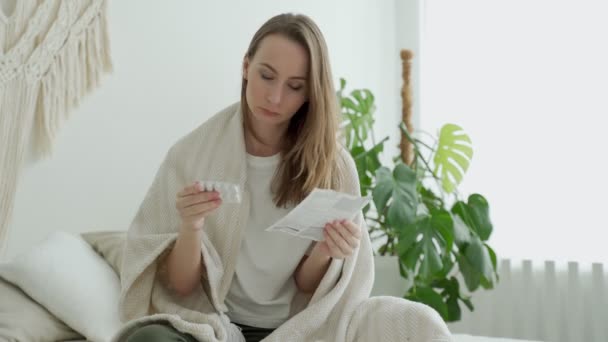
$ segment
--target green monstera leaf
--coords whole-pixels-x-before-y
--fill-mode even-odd
[[[418,273],[423,280],[430,280],[441,274],[440,272],[445,269],[444,264],[449,261],[449,258],[452,248],[454,236],[451,215],[445,210],[432,212],[432,216],[423,217],[415,223],[406,226],[399,230],[400,238],[398,244],[398,252],[402,260],[405,267],[410,271],[418,270]],[[415,266],[420,263],[419,269]]]
[[[461,181],[469,166],[473,155],[473,150],[471,145],[471,141],[468,135],[464,133],[462,128],[454,124],[446,124],[441,128],[439,140],[436,152],[433,160],[435,167],[434,173],[439,175],[442,181],[442,186],[447,193],[452,193]]]
[[[394,227],[400,227],[414,222],[416,215],[416,209],[418,205],[418,200],[416,188],[416,175],[413,170],[403,163],[397,164],[392,173],[388,167],[380,167],[376,172],[376,178],[377,182],[372,192],[373,200],[378,213],[382,213],[386,210],[387,223]]]
[[[493,226],[490,219],[489,210],[489,205],[486,199],[481,194],[473,194],[469,196],[467,203],[460,201],[456,202],[453,207],[452,212],[460,217],[465,224],[478,234],[482,241],[487,241],[489,238],[493,230]]]
[[[448,279],[447,277],[435,282],[433,286],[439,291],[444,298],[447,305],[448,313],[448,318],[446,321],[450,322],[459,321],[461,318],[461,311],[459,302],[465,304],[472,312],[474,308],[469,296],[462,294],[460,290],[460,285],[459,280],[453,276]]]
[[[367,150],[362,146],[355,146],[350,152],[355,162],[359,176],[361,193],[364,197],[368,194],[368,190],[371,189],[372,184],[375,177],[376,170],[382,166],[378,156],[384,151],[384,140],[375,146]]]
[[[444,301],[442,296],[429,287],[417,287],[415,290],[408,294],[405,298],[413,301],[425,303],[437,311],[444,320],[448,320],[449,316],[449,309],[447,305]]]
[[[474,291],[481,285],[485,288],[492,288],[495,282],[493,265],[494,266],[495,262],[491,253],[488,249],[478,237],[474,237],[471,241],[465,248],[464,254],[459,255],[458,263],[468,289]]]
[[[368,89],[357,90],[353,90],[349,96],[342,96],[346,82],[341,79],[341,88],[338,93],[338,98],[340,102],[342,110],[343,118],[347,123],[344,129],[346,141],[346,146],[351,150],[355,145],[362,144],[366,141],[375,121],[373,115],[375,111],[374,96]]]

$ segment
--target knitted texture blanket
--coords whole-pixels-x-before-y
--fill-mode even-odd
[[[110,56],[105,11],[105,1],[101,0],[16,0],[9,16],[0,9],[0,254],[5,246],[19,174],[29,150],[35,159],[48,155],[51,150],[51,144],[61,122],[67,118],[70,112],[87,93],[97,86],[102,73],[111,71],[112,67]]]
[[[124,341],[137,327],[156,322],[166,322],[182,332],[191,334],[200,341],[245,341],[238,327],[229,321],[224,302],[233,276],[241,242],[247,223],[250,204],[252,200],[246,190],[246,157],[240,104],[236,103],[222,110],[170,148],[129,229],[121,272],[122,292],[120,302],[120,315],[125,324],[113,341]],[[451,341],[450,333],[438,314],[427,306],[394,297],[369,297],[374,279],[372,247],[361,212],[353,221],[362,228],[361,244],[350,257],[342,260],[333,259],[324,277],[313,295],[298,293],[293,300],[291,317],[263,341],[275,341]],[[172,292],[167,284],[163,260],[176,241],[181,220],[175,208],[176,193],[196,180],[213,180],[237,183],[244,191],[241,204],[224,204],[213,214],[206,218],[201,247],[202,258],[206,268],[199,287],[189,296],[181,297]],[[345,149],[341,149],[337,163],[343,179],[336,190],[359,196],[358,177],[354,161]]]

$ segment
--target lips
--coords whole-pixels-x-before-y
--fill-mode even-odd
[[[267,116],[277,116],[281,115],[279,113],[268,110],[262,107],[259,107],[259,108],[262,113],[263,114]]]

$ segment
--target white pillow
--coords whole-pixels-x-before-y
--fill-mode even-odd
[[[0,265],[0,277],[20,287],[23,291],[72,328],[94,342],[108,342],[122,325],[119,319],[118,305],[120,293],[120,282],[117,275],[104,259],[95,252],[81,237],[62,232],[54,232],[38,245],[25,253],[20,254],[10,262]]]

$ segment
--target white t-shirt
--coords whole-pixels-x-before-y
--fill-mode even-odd
[[[312,241],[282,233],[263,231],[268,227],[287,214],[292,208],[276,208],[270,188],[273,177],[280,160],[280,154],[269,157],[258,157],[247,154],[247,167],[248,177],[246,185],[251,197],[251,203],[247,230],[241,246],[236,265],[235,274],[225,301],[228,309],[227,314],[233,322],[263,328],[277,328],[289,318],[290,306],[293,297],[298,290],[293,275],[302,257],[310,252]]]

